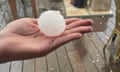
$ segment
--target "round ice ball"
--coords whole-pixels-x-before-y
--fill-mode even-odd
[[[47,36],[58,36],[62,34],[64,32],[66,25],[64,17],[60,14],[60,11],[56,11],[48,10],[50,11],[46,11],[42,13],[38,19],[38,24],[41,32],[45,34]]]

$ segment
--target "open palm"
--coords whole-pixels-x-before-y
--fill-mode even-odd
[[[73,18],[66,19],[66,29],[62,35],[57,37],[48,37],[46,36],[39,30],[37,22],[37,19],[29,18],[21,18],[23,19],[19,19],[14,21],[10,23],[1,31],[1,35],[3,35],[3,40],[4,40],[3,44],[4,54],[4,58],[9,58],[9,60],[16,60],[27,59],[31,58],[44,56],[50,52],[56,49],[60,46],[64,44],[65,43],[69,42],[69,41],[77,39],[81,37],[83,33],[91,32],[92,31],[92,27],[91,26],[93,22],[93,21],[89,19],[85,19]]]

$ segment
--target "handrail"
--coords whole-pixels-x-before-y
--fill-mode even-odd
[[[34,17],[37,18],[37,14],[36,5],[36,0],[31,0],[32,9]]]
[[[14,20],[17,19],[17,13],[16,4],[16,0],[8,0],[11,10],[12,15]]]
[[[11,10],[12,15],[14,20],[17,19],[17,11],[16,4],[16,0],[8,0]],[[36,6],[35,2],[36,4],[35,0],[32,0],[30,1],[31,3],[33,15],[35,17],[37,17],[37,13]]]

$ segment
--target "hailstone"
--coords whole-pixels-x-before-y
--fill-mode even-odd
[[[38,19],[38,25],[40,30],[44,35],[49,36],[58,36],[62,34],[64,32],[66,25],[64,17],[61,15],[60,11],[57,11],[49,10],[44,12],[43,12]]]

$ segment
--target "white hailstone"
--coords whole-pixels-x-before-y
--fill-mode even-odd
[[[95,63],[95,60],[93,60],[92,63]]]
[[[62,34],[64,32],[66,25],[64,18],[60,13],[60,11],[57,11],[49,10],[44,12],[43,12],[38,19],[38,24],[41,32],[45,34],[47,36],[58,36]]]
[[[110,72],[113,72],[111,69]]]
[[[48,69],[51,71],[52,71],[55,69],[53,68]]]
[[[100,62],[99,58],[98,60],[97,58],[96,62]]]
[[[99,57],[101,55],[98,54],[95,56]]]

